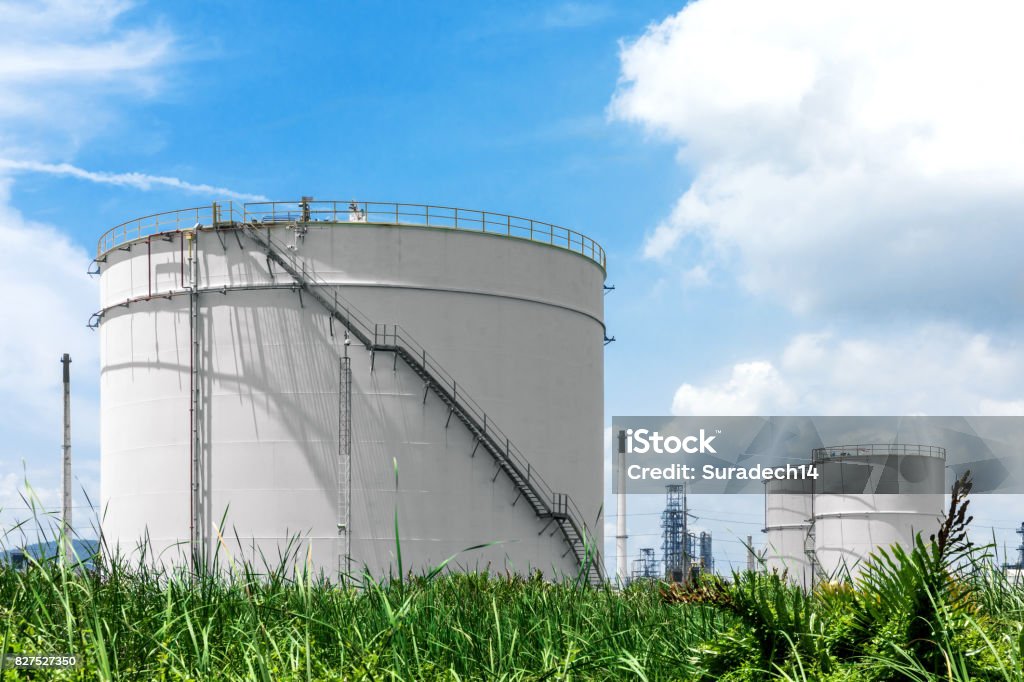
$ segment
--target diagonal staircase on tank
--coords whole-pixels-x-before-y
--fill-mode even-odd
[[[370,322],[352,306],[338,297],[329,284],[306,270],[304,261],[298,261],[291,249],[275,244],[268,225],[265,232],[254,224],[245,222],[223,222],[216,226],[238,228],[263,249],[269,264],[273,262],[293,279],[301,292],[306,292],[371,352],[371,367],[378,353],[392,353],[396,367],[399,357],[424,383],[424,402],[431,391],[449,408],[448,425],[453,416],[462,422],[475,439],[474,454],[482,446],[512,482],[518,494],[512,506],[524,499],[538,517],[548,521],[539,533],[544,533],[554,524],[561,533],[567,548],[562,556],[572,553],[582,576],[594,585],[601,585],[605,579],[601,555],[579,509],[568,494],[553,492],[512,442],[471,398],[459,390],[457,382],[399,325],[379,325]]]
[[[460,406],[457,390],[457,384],[453,383],[451,392],[444,382],[437,381],[421,358],[411,354],[403,344],[387,342],[388,333],[386,327],[378,332],[384,340],[373,345],[374,351],[391,352],[404,361],[442,401],[449,409],[449,421],[453,415],[462,422],[474,437],[477,446],[486,449],[499,466],[513,482],[518,492],[514,505],[524,498],[537,515],[557,523],[569,547],[562,557],[571,550],[579,566],[587,566],[587,578],[595,585],[603,581],[603,576],[594,565],[598,559],[594,554],[595,550],[592,543],[588,551],[585,526],[580,522],[581,515],[566,493],[549,493],[546,497],[541,488],[543,482],[533,470],[530,463],[514,456],[511,443],[506,437],[503,441],[495,434],[496,430],[489,421],[477,421],[470,412]],[[397,327],[394,333],[401,337],[401,329]]]
[[[815,549],[816,541],[816,530],[813,521],[813,513],[812,515],[811,522],[804,539],[804,553],[808,561],[811,573],[812,587],[822,582],[829,582],[833,577],[826,573],[818,560],[817,553]]]

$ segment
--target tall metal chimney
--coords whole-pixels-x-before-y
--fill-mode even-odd
[[[619,430],[617,441],[617,468],[618,484],[616,532],[617,577],[620,585],[624,585],[628,577],[627,558],[627,530],[626,519],[627,511],[626,507],[625,476],[625,446],[626,436],[624,430]]]
[[[70,405],[70,367],[71,359],[69,353],[64,353],[61,360],[63,367],[63,469],[62,480],[63,490],[62,523],[63,555],[70,564],[73,560],[74,554],[72,544],[72,490]]]

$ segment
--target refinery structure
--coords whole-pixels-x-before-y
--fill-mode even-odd
[[[139,218],[115,227],[100,238],[94,270],[101,276],[101,308],[93,319],[101,342],[101,524],[105,545],[128,555],[144,549],[152,561],[201,565],[228,559],[276,564],[282,555],[329,576],[363,571],[393,575],[400,567],[419,573],[452,558],[452,568],[604,577],[599,550],[602,545],[603,293],[606,260],[600,245],[578,232],[537,221],[483,211],[394,203],[304,200],[290,203],[216,204]]]
[[[620,574],[620,580],[626,582],[647,579],[656,579],[679,583],[694,582],[701,574],[714,572],[712,533],[705,531],[689,531],[690,518],[698,518],[689,512],[686,485],[667,485],[666,489],[665,506],[661,514],[662,556],[660,562],[655,555],[655,549],[651,547],[640,547],[638,558],[633,560],[632,570],[628,576]]]
[[[865,444],[813,448],[807,461],[818,474],[814,477],[770,480],[765,483],[764,512],[765,546],[755,553],[751,538],[747,536],[748,570],[764,570],[783,574],[792,582],[810,590],[817,582],[858,577],[873,552],[896,544],[909,548],[918,532],[926,538],[937,530],[943,513],[946,452],[943,447],[900,444]],[[658,562],[654,548],[639,548],[639,558],[634,560],[629,580],[658,578],[672,582],[692,582],[701,574],[714,572],[711,533],[688,531],[690,518],[698,518],[690,511],[685,485],[668,485],[661,517],[662,555]],[[1024,571],[1024,542],[1017,563],[1006,565],[1007,574],[1017,580]],[[1024,536],[1024,523],[1018,531]]]
[[[897,544],[909,549],[918,533],[926,539],[937,531],[944,513],[946,494],[947,451],[943,446],[900,443],[897,437],[888,442],[823,447],[817,428],[808,417],[754,420],[748,428],[722,426],[743,435],[735,443],[719,444],[719,465],[755,455],[772,457],[777,472],[779,463],[807,475],[764,480],[764,545],[756,550],[751,535],[746,537],[747,569],[783,573],[788,580],[810,590],[817,582],[858,578],[873,554]],[[661,559],[655,557],[655,547],[642,547],[627,574],[624,561],[627,536],[624,524],[626,429],[619,429],[618,469],[617,575],[625,581],[655,577],[672,582],[692,583],[700,574],[715,572],[711,532],[692,532],[689,521],[701,518],[692,512],[687,493],[692,484],[665,484],[665,507],[661,510]],[[679,433],[697,433],[692,422],[671,426]],[[1006,566],[1015,576],[1024,566],[1024,549],[1017,564]],[[847,431],[857,431],[848,424],[840,425]],[[697,485],[697,493],[708,492]],[[700,505],[700,493],[693,496]]]

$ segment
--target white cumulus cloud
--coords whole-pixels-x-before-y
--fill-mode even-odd
[[[685,267],[723,265],[749,290],[802,313],[843,310],[870,316],[880,305],[905,313],[973,319],[996,316],[995,306],[978,302],[994,291],[1017,303],[1024,288],[1016,254],[1024,247],[1024,93],[1016,84],[1024,46],[1017,33],[1024,20],[1024,4],[984,0],[974,3],[932,2],[697,0],[621,48],[621,81],[610,108],[611,116],[636,123],[679,146],[680,159],[693,170],[693,182],[648,237],[644,250],[647,257],[685,261],[677,256],[685,237],[692,236],[704,245]]]
[[[754,361],[734,364],[728,379],[703,386],[684,384],[677,390],[673,399],[672,408],[674,414],[740,415],[763,414],[773,406],[791,404],[793,400],[792,390],[783,379],[774,365],[766,361]]]
[[[945,324],[893,329],[849,337],[833,332],[796,335],[778,355],[734,364],[726,376],[695,384],[683,384],[676,392],[672,406],[674,414],[747,415],[751,414],[892,415],[914,414],[959,415],[1024,414],[1021,388],[1024,384],[1024,353],[1019,342],[1003,340],[953,325]]]
[[[52,509],[59,501],[62,412],[62,371],[59,357],[66,352],[72,356],[72,432],[76,477],[73,486],[76,499],[81,497],[80,485],[95,487],[88,460],[98,449],[98,408],[94,388],[98,383],[98,343],[95,334],[86,327],[89,315],[97,307],[98,285],[85,273],[90,255],[54,227],[27,219],[9,203],[10,180],[0,179],[0,241],[5,247],[4,267],[0,269],[0,286],[5,317],[0,334],[0,424],[4,444],[0,448],[0,525],[7,527],[13,518],[31,518],[22,499],[27,493],[22,484],[26,479],[44,507]],[[77,518],[87,529],[92,517],[82,511]]]

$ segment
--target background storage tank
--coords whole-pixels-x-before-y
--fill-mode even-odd
[[[578,233],[546,223],[480,211],[417,205],[305,201],[290,203],[216,205],[139,218],[104,234],[98,246],[102,307],[96,318],[101,340],[101,499],[105,542],[130,553],[143,536],[157,555],[206,562],[215,554],[276,564],[284,547],[318,571],[397,571],[399,543],[405,569],[418,571],[449,559],[462,568],[574,574],[583,566],[595,581],[602,571],[595,551],[602,545],[603,291],[605,257],[599,245]]]
[[[819,476],[804,483],[793,481],[775,481],[766,485],[767,568],[788,568],[790,579],[807,586],[817,579],[859,575],[870,554],[878,549],[896,544],[910,547],[917,532],[926,537],[937,531],[942,516],[945,496],[945,448],[932,446],[895,444],[866,444],[825,447],[813,449],[812,458]],[[801,561],[801,534],[806,550]]]
[[[812,479],[794,480],[777,479],[765,482],[765,528],[766,538],[765,561],[767,569],[785,573],[790,580],[806,588],[812,587],[812,572],[813,538],[811,530],[813,524],[812,509]]]
[[[898,544],[910,548],[915,534],[920,533],[926,538],[937,531],[943,511],[945,492],[945,448],[931,446],[892,444],[870,444],[820,448],[813,452],[812,459],[817,464],[820,476],[815,485],[813,504],[815,560],[822,576],[834,576],[847,569],[853,577],[860,574],[864,560],[878,548]]]

